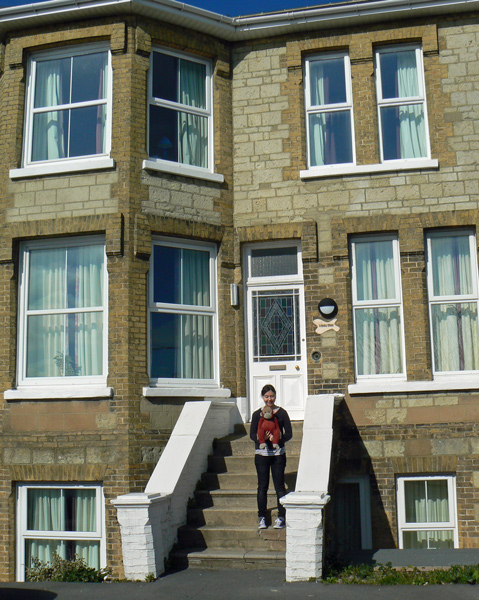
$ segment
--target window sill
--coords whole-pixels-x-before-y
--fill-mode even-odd
[[[351,164],[343,165],[335,165],[320,167],[313,167],[307,170],[300,170],[300,178],[304,180],[334,176],[357,175],[366,175],[370,174],[392,172],[410,170],[433,169],[437,169],[439,164],[437,159],[415,159],[413,160],[406,160],[388,161],[384,163],[371,165],[355,165]]]
[[[445,392],[455,390],[479,390],[479,377],[466,379],[454,378],[453,380],[447,379],[442,379],[431,381],[386,381],[376,382],[372,381],[353,384],[348,386],[348,392],[350,395],[377,394],[400,393],[425,392]]]
[[[150,160],[144,160],[142,166],[143,169],[148,170],[167,173],[200,179],[217,183],[224,183],[224,176],[221,174],[213,173],[205,169],[181,164]]]
[[[45,386],[20,387],[16,389],[9,389],[4,392],[4,400],[23,400],[78,399],[88,399],[109,398],[113,398],[113,388],[100,386],[74,385],[64,386]]]
[[[68,161],[43,163],[39,164],[34,164],[18,169],[10,169],[9,174],[11,179],[27,178],[48,175],[52,175],[85,171],[107,169],[115,168],[115,161],[107,157],[92,157],[94,158],[78,159]]]
[[[231,398],[231,390],[224,388],[212,388],[190,387],[183,386],[185,387],[143,387],[143,397],[181,397],[198,398],[202,397],[207,398]]]

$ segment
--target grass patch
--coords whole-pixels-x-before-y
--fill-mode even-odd
[[[479,565],[471,565],[465,566],[455,565],[448,568],[423,570],[413,567],[394,568],[390,562],[383,565],[375,566],[363,564],[351,566],[335,570],[330,570],[324,574],[323,579],[324,583],[357,584],[390,585],[472,584],[479,583]]]

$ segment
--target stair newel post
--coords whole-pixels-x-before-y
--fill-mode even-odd
[[[306,492],[292,492],[281,499],[281,503],[286,507],[286,578],[287,582],[302,581],[320,578],[322,574],[323,552],[323,509],[331,497],[325,493],[321,494]]]

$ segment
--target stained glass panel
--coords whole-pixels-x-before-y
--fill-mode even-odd
[[[263,291],[253,293],[253,334],[254,358],[255,362],[281,360],[300,360],[299,295],[298,290],[286,290],[273,292]]]

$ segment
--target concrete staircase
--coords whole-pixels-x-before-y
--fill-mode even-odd
[[[271,526],[266,530],[258,530],[256,495],[257,479],[254,464],[254,447],[249,437],[249,426],[236,427],[235,433],[215,441],[213,454],[209,456],[207,472],[203,474],[188,510],[187,524],[178,530],[178,542],[170,556],[174,568],[196,567],[201,568],[245,568],[258,569],[276,567],[285,568],[285,530],[275,530]],[[302,434],[302,423],[293,423],[293,440],[287,443],[287,463],[285,477],[287,490],[293,492],[297,473]],[[277,515],[276,499],[271,479],[268,501],[270,518],[273,523]]]

